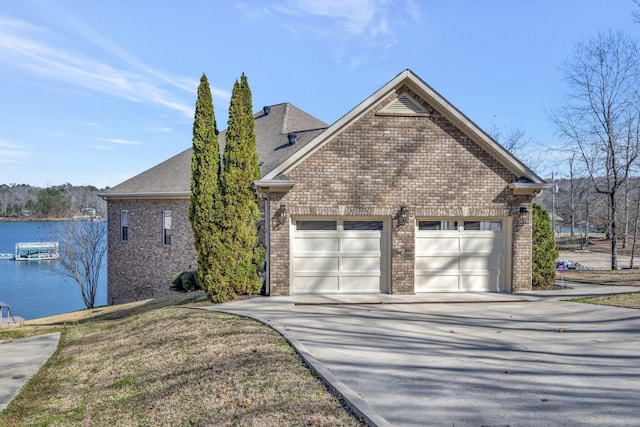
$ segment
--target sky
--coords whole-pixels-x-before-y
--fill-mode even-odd
[[[330,125],[408,67],[484,130],[506,134],[515,128],[524,132],[529,151],[523,156],[541,176],[562,175],[565,149],[550,120],[550,112],[562,105],[567,92],[560,68],[577,43],[588,41],[600,32],[623,31],[635,38],[640,37],[640,26],[630,15],[639,7],[631,0],[184,0],[8,0],[0,1],[0,184],[23,183],[43,187],[64,184],[112,187],[190,147],[197,87],[202,73],[207,75],[212,91],[218,128],[226,128],[230,95],[235,80],[244,72],[252,89],[254,110],[287,101]]]

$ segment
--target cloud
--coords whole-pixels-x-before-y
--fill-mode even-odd
[[[101,140],[107,142],[109,142],[121,145],[139,145],[143,143],[139,141],[137,141],[129,140],[117,138],[98,138]]]
[[[406,26],[405,15],[417,23],[421,18],[420,5],[414,0],[282,0],[269,4],[263,11],[264,16],[277,20],[285,28],[292,33],[298,35],[313,36],[339,43],[341,47],[333,51],[337,61],[341,63],[347,63],[354,67],[370,62],[369,56],[380,56],[380,52],[397,45],[398,28]],[[238,8],[242,12],[247,13],[248,8]],[[349,56],[353,58],[344,59]],[[251,16],[255,14],[255,9]]]
[[[0,164],[15,164],[20,163],[20,159],[33,155],[29,150],[24,149],[21,145],[11,141],[0,139]]]
[[[6,66],[18,68],[38,77],[54,82],[60,82],[87,90],[98,92],[132,101],[160,106],[177,111],[188,117],[193,117],[193,107],[184,103],[166,87],[176,88],[193,94],[197,86],[197,82],[190,86],[187,79],[172,78],[147,66],[115,45],[91,31],[78,27],[82,34],[93,34],[88,39],[112,55],[124,60],[133,69],[120,69],[85,55],[65,46],[51,44],[51,40],[58,40],[47,29],[36,27],[26,22],[0,16],[0,62],[4,62]]]

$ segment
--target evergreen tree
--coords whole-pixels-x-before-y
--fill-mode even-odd
[[[198,256],[197,277],[198,284],[208,295],[213,302],[222,302],[227,300],[230,294],[225,277],[224,248],[221,240],[220,219],[222,205],[219,176],[220,172],[220,162],[216,123],[211,93],[207,77],[203,73],[198,89],[193,128],[193,142],[190,216],[194,237],[194,244]]]
[[[235,82],[231,99],[225,149],[223,159],[223,169],[221,180],[225,210],[223,227],[225,246],[232,254],[229,282],[236,293],[243,294],[255,294],[260,292],[262,281],[259,272],[264,262],[264,250],[261,246],[258,237],[258,224],[260,213],[253,181],[260,178],[256,145],[255,126],[252,108],[252,97],[246,76],[243,73],[239,82]]]
[[[558,254],[556,245],[553,236],[549,215],[540,205],[533,203],[533,212],[532,251],[532,286],[548,286],[554,283],[556,274],[555,267]]]

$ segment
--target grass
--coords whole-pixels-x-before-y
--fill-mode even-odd
[[[640,269],[624,269],[622,270],[570,270],[563,273],[564,280],[573,282],[595,284],[607,286],[640,286]],[[640,309],[640,293],[636,292],[631,293],[572,299],[568,301],[614,306],[635,309]],[[600,252],[606,257],[610,256],[610,240],[608,240],[602,235],[591,235],[590,244],[586,249],[592,252]],[[580,249],[577,239],[572,240],[566,237],[561,236],[558,240],[559,249],[570,251]],[[627,248],[622,248],[621,238],[617,248],[618,254],[622,254],[629,255],[631,251],[631,242]]]
[[[174,301],[152,301],[87,310],[0,329],[0,338],[14,338],[17,332],[25,336],[55,331],[62,332],[58,350],[0,415],[0,426],[44,425],[53,426],[95,425],[100,426],[176,425],[259,426],[303,425],[318,426],[359,426],[359,422],[342,407],[340,398],[332,395],[323,383],[311,373],[285,339],[268,327],[255,321],[232,315],[173,305]]]
[[[569,270],[563,273],[562,273],[566,281],[571,281],[581,283],[586,283],[602,285],[619,286],[640,286],[640,270],[633,269],[635,270]]]
[[[640,286],[640,270],[569,270],[563,273],[564,280],[571,282],[594,284],[606,286]],[[632,292],[630,293],[571,299],[568,301],[621,307],[635,309],[640,309],[640,292]]]
[[[568,300],[568,301],[592,304],[612,306],[634,309],[640,309],[640,291],[635,293],[632,293],[609,295],[594,297],[577,298]]]

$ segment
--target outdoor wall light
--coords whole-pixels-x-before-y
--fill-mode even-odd
[[[520,225],[524,225],[529,223],[529,212],[527,208],[525,207],[520,207],[518,214],[518,218],[519,222]]]
[[[279,209],[276,210],[275,215],[275,221],[277,226],[281,226],[285,224],[286,220],[287,208],[285,204],[281,204]]]
[[[398,214],[398,224],[400,225],[404,225],[408,223],[408,219],[409,211],[408,207],[403,205],[404,206],[401,206],[399,211]]]

